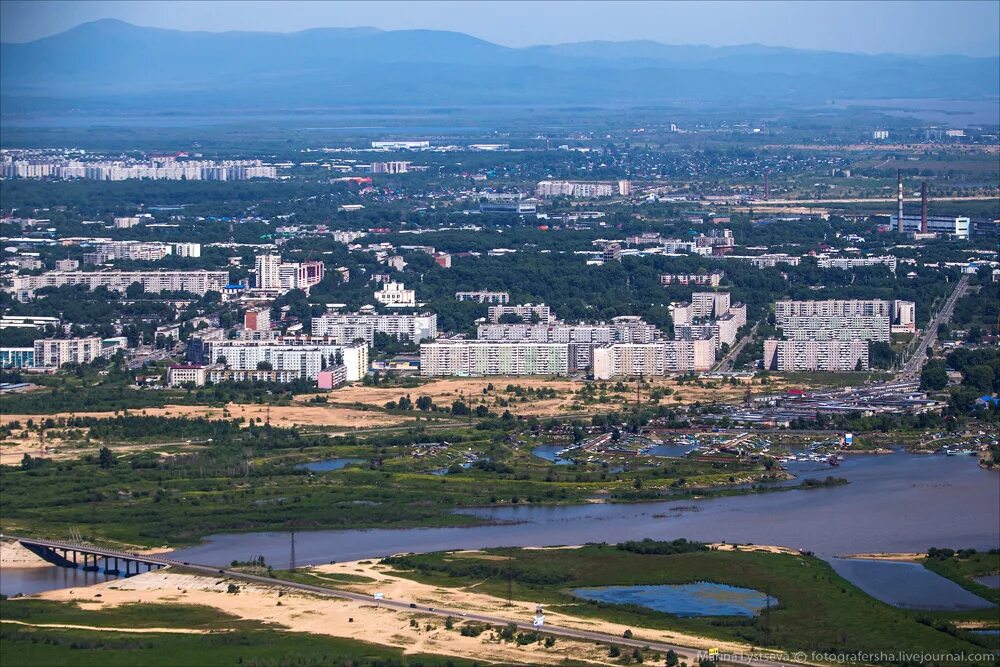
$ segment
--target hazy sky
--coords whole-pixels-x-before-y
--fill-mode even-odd
[[[751,43],[853,52],[1000,55],[1000,0],[852,2],[642,2],[610,1],[578,2],[399,2],[383,1],[307,2],[141,0],[95,1],[1,0],[0,5],[0,36],[5,41],[28,41],[63,31],[81,23],[102,18],[118,18],[138,25],[191,30],[224,31],[229,30],[292,31],[315,27],[370,26],[385,29],[442,29],[463,32],[503,45],[520,46],[600,39],[609,40],[650,39],[666,43],[723,45]]]

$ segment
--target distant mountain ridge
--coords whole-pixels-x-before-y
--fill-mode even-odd
[[[373,28],[317,28],[294,33],[239,32],[209,33],[140,27],[116,20],[100,20],[31,43],[0,43],[0,90],[7,111],[32,107],[93,107],[120,105],[132,108],[182,108],[186,106],[331,107],[363,104],[412,106],[478,104],[641,104],[691,101],[760,100],[803,102],[848,98],[930,97],[971,98],[1000,95],[1000,58],[847,54],[752,45],[721,47],[668,45],[650,41],[611,42],[597,41],[522,48],[505,47],[461,33],[430,30],[383,31]]]

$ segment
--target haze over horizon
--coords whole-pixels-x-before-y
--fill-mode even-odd
[[[384,30],[419,29],[456,31],[511,48],[588,41],[622,41],[651,40],[665,44],[723,46],[759,44],[768,46],[872,54],[942,55],[947,54],[988,57],[1000,56],[1000,2],[815,2],[811,3],[749,2],[675,3],[618,2],[611,12],[606,4],[578,2],[238,2],[84,2],[8,0],[0,4],[0,40],[9,43],[28,42],[63,32],[90,21],[113,18],[140,26],[192,31],[220,32],[235,31],[293,32],[315,28],[372,26]]]

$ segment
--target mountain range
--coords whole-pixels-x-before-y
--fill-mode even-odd
[[[545,105],[742,104],[746,103],[807,104],[837,99],[935,98],[974,99],[1000,95],[1000,58],[852,54],[750,45],[723,47],[667,45],[651,41],[585,42],[511,49],[461,33],[429,30],[384,31],[372,28],[320,28],[291,33],[239,32],[189,32],[137,26],[115,20],[99,20],[29,43],[0,43],[0,91],[5,112],[68,108],[189,109],[195,105],[206,108],[332,108],[365,105],[407,107],[474,105],[532,106]]]

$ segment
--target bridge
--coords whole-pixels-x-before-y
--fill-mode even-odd
[[[138,575],[140,566],[146,566],[146,572],[164,567],[173,566],[195,574],[222,575],[236,580],[268,586],[300,591],[320,596],[347,600],[359,603],[371,604],[375,601],[371,595],[345,590],[294,582],[215,566],[196,564],[165,557],[139,554],[84,544],[5,535],[49,562],[62,567],[79,567],[81,559],[85,568],[91,571],[99,571],[98,562],[104,560],[106,574],[122,574],[119,563],[125,563],[125,576]],[[567,639],[603,643],[622,647],[646,649],[665,653],[671,650],[678,654],[680,660],[693,664],[707,655],[705,650],[662,642],[548,624],[540,629],[529,622],[455,609],[442,608],[395,599],[379,599],[377,605],[398,611],[461,620],[472,620],[497,626],[515,626],[519,631],[538,632]],[[754,667],[792,667],[801,663],[780,658],[783,652],[755,649],[759,652],[752,660]],[[135,572],[130,571],[134,564]]]
[[[171,563],[165,559],[80,543],[65,542],[28,538],[17,538],[21,545],[44,560],[57,566],[122,576],[133,576],[140,573],[144,565],[147,572],[167,566]]]

